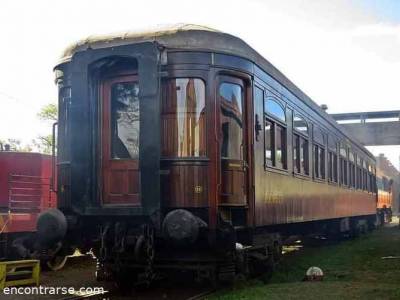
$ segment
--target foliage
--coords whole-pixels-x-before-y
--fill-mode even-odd
[[[52,152],[52,134],[45,136],[38,136],[37,139],[32,140],[33,145],[38,149],[38,152],[47,154],[51,154]]]
[[[42,108],[38,114],[37,114],[39,118],[40,119],[47,122],[51,122],[52,123],[57,121],[58,113],[58,109],[56,104],[51,103],[44,106]],[[32,141],[33,145],[37,148],[39,152],[47,154],[51,154],[52,150],[52,144],[53,138],[52,134],[48,134],[50,135],[43,136],[41,135]]]
[[[42,107],[40,111],[37,115],[39,118],[40,119],[44,121],[53,121],[53,122],[57,121],[58,111],[57,105],[52,103],[50,104],[48,104]]]
[[[10,139],[10,138],[6,140],[0,140],[0,143],[3,147],[4,150],[5,146],[5,145],[9,145],[11,151],[27,152],[31,152],[32,151],[32,147],[29,145],[22,145],[20,140],[16,139]]]
[[[14,139],[0,140],[0,144],[2,144],[4,150],[5,145],[10,145],[10,151],[28,152],[32,152],[34,147],[38,152],[47,154],[51,154],[52,150],[52,134],[47,135],[40,135],[35,139],[32,140],[32,144],[23,145],[20,140]],[[57,121],[58,113],[58,109],[56,104],[51,103],[46,105],[42,107],[40,111],[37,115],[39,119],[43,121],[52,123]]]

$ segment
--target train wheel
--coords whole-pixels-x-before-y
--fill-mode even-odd
[[[62,269],[65,265],[66,262],[68,258],[68,256],[63,256],[57,255],[50,259],[51,260],[46,261],[46,264],[47,268],[53,271],[57,271]]]

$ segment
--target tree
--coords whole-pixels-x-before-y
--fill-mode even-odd
[[[31,146],[29,145],[22,145],[20,140],[18,139],[13,139],[9,138],[6,140],[0,140],[0,144],[1,144],[3,148],[1,149],[5,150],[5,145],[9,145],[11,151],[27,152],[31,152],[32,150]]]
[[[38,152],[47,154],[51,154],[52,150],[52,134],[45,136],[39,136],[35,139],[32,140],[32,144],[37,148]]]
[[[46,105],[42,107],[39,113],[37,114],[38,118],[44,121],[53,123],[57,121],[58,113],[58,109],[56,104],[51,103]],[[53,137],[52,134],[50,134],[45,136],[39,135],[36,139],[32,140],[32,144],[33,143],[35,147],[37,147],[39,152],[49,154],[52,152],[53,141]]]
[[[56,104],[50,103],[52,104],[48,104],[42,107],[40,111],[37,115],[39,118],[40,119],[44,121],[51,121],[55,122],[57,121],[58,111]]]

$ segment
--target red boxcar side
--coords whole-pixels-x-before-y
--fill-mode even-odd
[[[56,196],[54,192],[50,191],[50,186],[52,163],[51,156],[38,153],[12,152],[1,151],[0,154],[0,234],[11,233],[34,232],[36,227],[36,220],[38,215],[42,211],[56,206]]]

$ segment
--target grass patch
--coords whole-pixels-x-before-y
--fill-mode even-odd
[[[400,228],[394,227],[382,228],[371,233],[353,240],[343,241],[337,244],[317,247],[306,247],[300,251],[286,255],[278,269],[273,275],[269,283],[265,284],[260,280],[252,280],[235,285],[231,288],[220,291],[207,299],[235,300],[244,299],[368,299],[400,299],[400,259],[382,259],[382,257],[393,256],[400,256]],[[325,274],[323,282],[302,282],[306,271],[310,266],[319,266]]]

